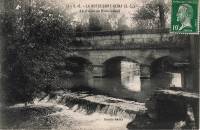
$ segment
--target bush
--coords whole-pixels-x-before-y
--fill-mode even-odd
[[[18,10],[22,13],[20,15],[16,15],[13,11],[9,12],[2,16],[1,24],[4,28],[3,31],[6,42],[3,49],[4,51],[3,55],[2,72],[7,77],[2,79],[4,83],[2,89],[4,92],[4,97],[1,97],[7,102],[25,102],[30,101],[34,98],[37,93],[41,91],[45,91],[49,92],[53,88],[62,86],[60,85],[58,79],[58,73],[55,67],[55,63],[62,62],[64,56],[70,55],[70,51],[68,49],[68,44],[71,40],[72,35],[70,35],[72,28],[69,20],[68,20],[61,14],[50,8],[48,10],[40,7],[31,7],[31,5],[28,9],[24,9]]]

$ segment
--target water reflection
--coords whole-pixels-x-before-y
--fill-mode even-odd
[[[135,63],[127,61],[121,61],[121,82],[122,86],[123,86],[129,90],[131,91],[140,92],[141,90],[141,85],[140,74],[139,65],[138,65]]]
[[[181,87],[182,86],[182,82],[181,79],[182,81],[181,73],[171,73],[172,77],[172,80],[170,86],[173,87]]]
[[[162,89],[167,88],[173,84],[175,84],[175,86],[180,85],[181,81],[180,76],[182,75],[178,74],[166,73],[165,72],[159,73],[149,79],[141,79],[140,76],[140,66],[137,64],[132,62],[126,61],[121,61],[120,65],[121,67],[120,71],[121,71],[119,76],[113,75],[115,76],[108,76],[101,78],[95,78],[93,77],[93,73],[89,70],[85,69],[85,71],[80,73],[75,76],[72,77],[67,79],[64,79],[65,85],[65,87],[70,87],[79,86],[81,90],[82,89],[87,86],[88,87],[92,88],[93,90],[97,90],[102,92],[110,96],[118,98],[122,98],[126,99],[135,100],[140,102],[144,102],[147,98],[149,98],[155,89]]]

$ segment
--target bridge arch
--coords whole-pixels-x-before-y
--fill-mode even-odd
[[[135,60],[129,57],[125,56],[113,56],[115,57],[111,57],[104,60],[103,64],[105,64],[111,61],[120,61],[124,60],[129,61],[136,63],[138,63],[138,64],[140,63]]]
[[[134,54],[125,53],[121,53],[116,51],[114,52],[113,53],[106,56],[102,59],[101,63],[104,64],[107,62],[111,60],[123,60],[132,61],[132,62],[140,64],[141,63],[140,59],[133,55]]]
[[[175,59],[170,56],[162,56],[164,57],[160,57],[156,59],[152,62],[150,66],[150,70],[151,76],[153,76],[157,73],[164,72],[172,70],[174,62],[175,62]]]
[[[121,76],[121,72],[124,70],[122,70],[126,65],[126,68],[128,63],[130,65],[131,63],[133,68],[133,64],[139,68],[138,65],[139,67],[139,63],[136,61],[130,58],[123,56],[117,56],[115,57],[110,58],[106,60],[105,60],[103,64],[104,70],[104,72],[105,76],[112,77],[119,77]]]
[[[90,59],[80,55],[71,55],[73,56],[69,56],[65,58],[65,62],[67,60],[73,60],[71,59],[77,60],[78,60],[78,59],[83,61],[87,63],[91,63],[89,64],[93,63],[90,61]]]
[[[152,79],[154,79],[158,78],[157,80],[161,81],[159,85],[157,86],[163,86],[168,88],[169,87],[183,87],[184,85],[184,77],[185,69],[182,67],[177,67],[174,63],[179,61],[175,58],[170,56],[163,56],[165,57],[161,57],[153,61],[150,67],[150,71]]]
[[[69,70],[75,73],[78,73],[83,72],[87,69],[88,70],[92,70],[92,62],[89,60],[83,57],[79,56],[73,56],[65,58],[66,68],[67,68],[71,69]]]

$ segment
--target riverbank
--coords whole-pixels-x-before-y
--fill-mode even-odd
[[[190,128],[194,128],[194,113],[192,113],[191,109],[187,109],[187,120],[181,117],[181,120],[165,120],[167,115],[163,115],[164,120],[156,119],[152,118],[152,111],[146,108],[144,103],[140,103],[138,102],[110,97],[104,95],[100,95],[83,92],[56,91],[50,94],[41,93],[32,103],[26,106],[23,104],[17,104],[10,106],[1,106],[0,109],[1,110],[0,114],[0,128],[9,129],[57,129],[78,130],[82,129],[87,130],[122,130],[143,129],[147,129],[151,128],[154,129],[167,128],[172,129],[176,128],[181,129]],[[173,108],[177,105],[160,105],[165,107],[161,110],[169,110],[169,108],[172,108],[172,112],[177,109],[179,113],[182,108]],[[173,115],[177,116],[177,111]],[[174,118],[171,115],[170,118]]]
[[[92,129],[99,130],[121,130],[121,129],[125,130],[128,123],[132,121],[135,117],[136,113],[141,112],[146,109],[145,108],[143,103],[139,103],[132,101],[128,101],[105,96],[101,95],[93,95],[85,93],[74,93],[61,91],[57,91],[49,95],[41,94],[40,97],[36,98],[33,103],[29,104],[26,106],[23,104],[16,104],[12,106],[1,107],[1,121],[0,128],[9,129],[59,129],[78,130],[82,129],[87,130],[94,130]]]
[[[120,129],[126,130],[126,126],[130,120],[128,119],[115,116],[111,116],[103,114],[94,113],[89,115],[85,113],[83,112],[85,111],[79,112],[81,111],[78,112],[63,105],[60,105],[52,103],[48,103],[40,102],[40,103],[29,105],[26,107],[22,104],[16,104],[16,105],[5,108],[2,110],[1,119],[1,125],[0,125],[2,129],[57,129],[78,130],[82,129],[87,130],[93,130],[91,129],[100,130],[122,130]]]

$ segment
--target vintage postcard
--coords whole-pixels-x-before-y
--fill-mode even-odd
[[[75,130],[129,130],[168,129],[170,130],[199,129],[199,96],[200,66],[199,19],[199,0],[0,0],[0,129],[21,129],[26,130],[30,129]]]

